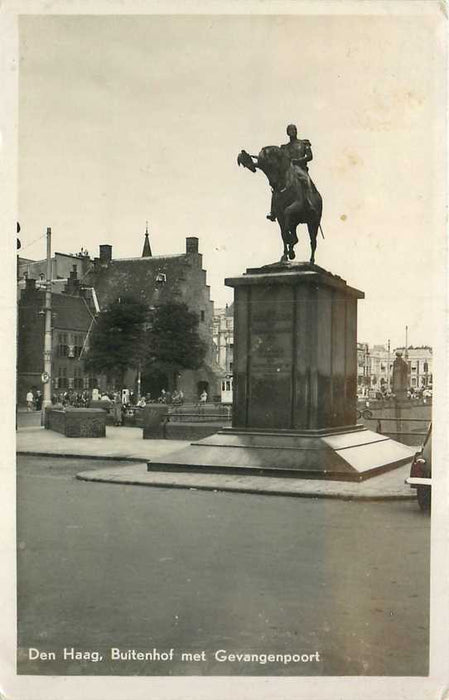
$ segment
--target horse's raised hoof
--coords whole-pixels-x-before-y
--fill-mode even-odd
[[[289,250],[288,256],[290,260],[296,259],[295,258],[296,256],[294,251],[293,248]]]

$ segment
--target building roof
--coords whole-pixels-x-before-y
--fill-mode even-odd
[[[119,259],[108,262],[107,266],[89,272],[83,279],[83,283],[94,285],[101,308],[121,296],[128,295],[137,297],[149,304],[157,302],[178,301],[182,300],[182,291],[181,287],[187,278],[187,271],[192,265],[190,256],[185,254]]]
[[[83,298],[79,296],[72,296],[65,294],[58,294],[52,293],[52,312],[54,328],[64,330],[72,330],[87,331],[91,324],[93,316]]]

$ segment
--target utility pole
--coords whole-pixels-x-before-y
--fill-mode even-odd
[[[387,350],[387,390],[389,394],[391,389],[390,370],[390,339],[388,339]]]
[[[141,398],[141,364],[139,361],[139,364],[137,372],[137,400],[139,401]]]
[[[407,360],[408,358],[408,327],[406,324],[405,331],[405,346],[404,359]]]
[[[46,278],[45,307],[44,306],[45,318],[44,347],[44,370],[42,375],[43,387],[43,401],[42,405],[43,415],[46,407],[51,406],[51,385],[52,363],[52,337],[51,286],[52,271],[51,268],[51,228],[47,227],[47,252],[46,263],[47,261]]]

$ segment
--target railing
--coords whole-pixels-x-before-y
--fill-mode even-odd
[[[188,422],[197,423],[220,422],[226,423],[232,420],[232,406],[217,404],[199,404],[168,405],[168,421],[173,422]],[[143,407],[133,406],[125,406],[123,413],[123,421],[125,425],[131,425],[142,426],[142,417]]]
[[[222,421],[229,422],[232,418],[232,407],[227,405],[217,404],[193,404],[178,406],[169,406],[169,420],[175,422],[218,422]]]

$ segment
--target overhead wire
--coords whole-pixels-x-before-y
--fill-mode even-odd
[[[35,243],[43,238],[48,234],[45,233],[43,234],[33,241],[24,246],[21,247],[21,251],[25,250],[26,249]]]

